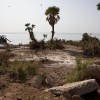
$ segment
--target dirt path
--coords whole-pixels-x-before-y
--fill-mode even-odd
[[[54,50],[56,51],[47,50],[40,52],[42,51],[35,52],[37,51],[33,51],[28,48],[23,48],[25,49],[21,48],[16,48],[18,49],[13,49],[12,52],[13,53],[16,55],[14,58],[10,59],[10,61],[16,61],[14,60],[21,61],[32,61],[35,60],[36,61],[47,60],[45,59],[53,61],[56,63],[48,64],[47,67],[54,67],[67,66],[71,66],[75,65],[75,57],[69,54],[67,51],[63,50]]]

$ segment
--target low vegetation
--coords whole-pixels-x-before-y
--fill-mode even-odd
[[[10,71],[10,77],[16,80],[21,80],[19,81],[24,82],[28,79],[26,78],[32,77],[36,75],[37,75],[37,71],[36,70],[38,66],[39,63],[35,62],[14,62],[16,63],[12,64]]]
[[[62,40],[61,39],[61,43],[65,44],[66,46],[66,44],[69,45],[78,46],[82,47],[83,52],[83,56],[84,55],[88,57],[100,56],[100,41],[97,37],[93,37],[87,33],[84,33],[82,39],[83,40],[78,41],[68,40],[70,41]]]
[[[0,55],[0,71],[1,75],[3,72],[4,74],[7,73],[11,76],[10,77],[16,81],[17,80],[21,80],[19,81],[24,82],[28,79],[26,78],[32,77],[36,75],[37,75],[37,70],[36,72],[37,67],[39,64],[39,62],[33,61],[35,62],[30,62],[22,61],[24,62],[20,61],[10,62],[9,59],[15,55],[10,53],[9,54],[6,52],[1,52]]]
[[[5,50],[4,52],[0,52],[0,66],[7,67],[9,66],[9,59],[14,56],[14,54],[6,52]]]
[[[45,90],[42,89],[48,88],[54,86],[62,85],[66,83],[66,81],[65,77],[67,76],[67,82],[74,82],[83,80],[93,78],[87,71],[89,63],[89,61],[87,62],[84,61],[80,58],[76,58],[76,65],[73,70],[69,65],[68,68],[65,66],[61,68],[54,65],[57,68],[51,67],[49,67],[45,64],[49,64],[49,65],[53,62],[54,63],[56,62],[50,61],[49,63],[49,60],[47,56],[48,53],[45,52],[48,52],[48,49],[52,49],[52,50],[59,49],[63,52],[64,52],[68,53],[67,50],[71,50],[75,49],[75,53],[78,51],[76,50],[81,50],[74,47],[75,46],[80,46],[84,46],[86,41],[90,41],[86,38],[82,39],[84,40],[78,42],[72,41],[67,41],[59,39],[54,39],[53,41],[53,45],[51,45],[51,41],[43,42],[43,46],[37,50],[42,50],[38,53],[38,54],[41,52],[45,59],[42,59],[38,62],[32,60],[30,61],[16,61],[10,62],[10,60],[9,59],[14,56],[11,52],[1,52],[0,55],[0,75],[3,77],[5,77],[5,84],[6,82],[7,81],[8,84],[7,85],[11,83],[12,84],[16,85],[16,87],[10,89],[15,89],[19,87],[20,89],[19,85],[24,85],[23,90],[19,89],[20,90],[16,92],[16,95],[19,91],[24,92],[22,91],[27,91],[28,94],[26,95],[25,93],[24,95],[28,96],[32,94],[36,94]],[[35,87],[32,86],[34,85],[30,83],[34,81],[33,79],[38,78],[38,76],[42,77],[42,78],[38,80],[40,80],[42,79],[40,88],[39,89]],[[28,54],[32,53],[32,57],[34,55],[34,51],[30,50],[33,52],[29,52],[25,51],[24,53],[21,51],[18,51],[18,53],[23,53],[23,54],[27,53]],[[70,47],[65,50],[64,50],[64,45],[69,44],[74,45],[74,46],[65,46],[66,47]],[[34,47],[36,49],[32,43],[32,50],[33,48]],[[39,48],[42,43],[40,41]],[[40,64],[44,64],[43,65],[42,67],[38,67],[42,65]],[[30,93],[31,89],[33,90],[31,91],[35,91]],[[30,56],[24,56],[28,58]],[[23,48],[22,50],[27,50],[25,49]],[[71,53],[73,52],[69,52],[69,55]],[[6,80],[6,79],[6,75],[8,79]],[[53,51],[55,54],[56,52],[55,50],[55,52]],[[10,85],[8,86],[12,86],[14,85]],[[36,89],[38,92],[36,93]],[[15,57],[18,59],[20,58]],[[46,50],[43,49],[47,49],[47,50]],[[78,56],[77,53],[76,55]],[[88,58],[83,58],[86,59]],[[36,98],[38,97],[37,95]],[[99,41],[98,39],[97,41]],[[37,43],[39,43],[38,41]],[[25,46],[27,46],[26,44]],[[26,49],[28,50],[30,49]],[[22,57],[24,57],[23,55]],[[58,63],[57,61],[56,63]],[[46,65],[47,67],[45,67]],[[2,84],[4,84],[3,82]],[[9,88],[8,90],[10,90]],[[51,96],[50,98],[52,98]],[[2,79],[1,80],[2,82]],[[28,88],[25,88],[26,87]],[[43,94],[44,96],[44,93]]]
[[[76,65],[74,69],[72,71],[67,77],[67,82],[75,82],[80,81],[91,78],[91,75],[88,75],[87,69],[89,64],[91,63],[86,61],[84,63],[81,58],[76,58]]]
[[[86,33],[83,34],[82,42],[83,54],[87,56],[100,56],[100,40],[98,38],[94,37],[91,36]]]
[[[61,39],[57,39],[57,38],[53,40],[53,44],[51,44],[51,40],[47,41],[45,44],[46,48],[52,49],[53,50],[57,49],[61,50],[65,48],[64,47]]]

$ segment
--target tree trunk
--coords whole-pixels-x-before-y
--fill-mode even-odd
[[[34,36],[34,33],[33,32],[29,32],[30,36],[30,39],[34,42],[36,43],[37,41]]]
[[[54,33],[54,25],[52,25],[52,32],[51,43],[53,43],[53,39],[55,31]]]

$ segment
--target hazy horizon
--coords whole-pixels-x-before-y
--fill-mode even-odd
[[[23,44],[27,44],[31,41],[29,36],[28,32],[25,32],[25,34],[21,33],[15,33],[11,34],[11,33],[6,34],[8,33],[2,34],[4,33],[0,34],[1,35],[3,35],[7,37],[7,39],[11,41],[10,44],[17,44],[22,43]],[[56,33],[54,37],[55,40],[56,38],[59,39],[72,40],[77,41],[82,39],[82,37],[83,33],[66,33],[64,34],[60,33]],[[42,38],[44,38],[42,33],[38,34],[35,34],[35,38],[40,41],[44,39]],[[100,38],[99,32],[98,34],[92,34],[94,33],[90,34],[88,34],[94,37],[96,36],[99,40]],[[51,33],[48,33],[47,36],[46,40],[50,40],[51,38]]]
[[[45,11],[48,7],[52,6],[56,6],[60,8],[60,14],[59,14],[61,18],[57,24],[55,26],[55,32],[58,33],[86,33],[84,32],[91,33],[100,33],[100,11],[98,11],[96,6],[100,1],[100,0],[74,0],[76,1],[70,0],[0,0],[0,13],[1,11],[0,18],[0,33],[20,32],[24,32],[25,28],[25,24],[28,23],[34,24],[37,26],[34,28],[34,32],[37,33],[51,33],[51,27],[47,21],[46,20]]]
[[[91,32],[90,33],[88,32],[80,33],[76,32],[76,33],[75,32],[71,33],[73,32],[68,33],[67,31],[67,33],[63,32],[55,32],[55,34],[84,34],[84,33],[93,34],[100,34],[100,32],[96,33],[95,31],[95,33]],[[22,31],[24,32],[0,32],[0,34],[24,34],[25,33],[26,34],[30,34],[26,31]],[[34,32],[34,36],[36,34],[51,34],[51,32]]]

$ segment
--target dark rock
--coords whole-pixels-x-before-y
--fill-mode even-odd
[[[100,65],[90,65],[89,67],[88,65],[87,71],[88,72],[86,72],[88,76],[92,76],[91,77],[96,79],[99,80],[100,80]]]
[[[22,97],[19,97],[18,95],[17,100],[22,100]]]
[[[43,78],[43,77],[38,75],[36,76],[35,76],[30,80],[27,82],[27,84],[33,86],[37,88],[40,88],[44,79]]]

